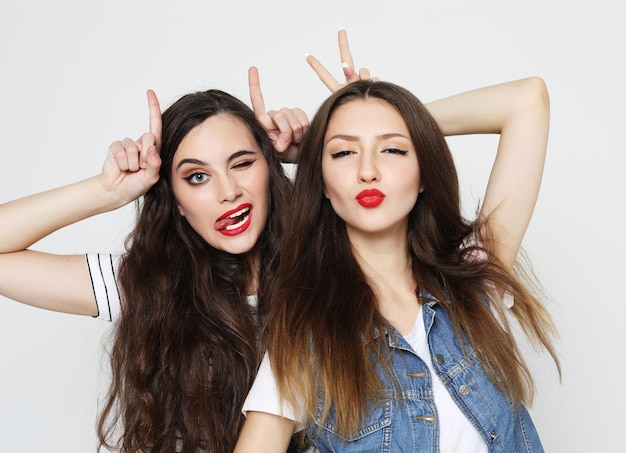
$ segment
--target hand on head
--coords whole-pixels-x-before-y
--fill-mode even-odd
[[[141,196],[158,181],[161,162],[159,151],[161,140],[161,133],[162,123],[160,107],[156,95],[151,89],[147,93],[149,112],[149,132],[144,133],[139,139],[135,140],[128,138],[113,142],[110,147],[101,174],[102,185],[107,191],[115,193],[122,203],[128,203]]]
[[[348,42],[347,34],[344,29],[340,29],[338,35],[338,40],[340,55],[343,71],[346,81],[343,83],[339,82],[314,56],[308,55],[306,59],[309,64],[316,73],[320,79],[329,89],[333,93],[348,84],[359,80],[372,80],[377,81],[377,78],[371,78],[368,68],[362,68],[357,72],[355,68]]]
[[[250,97],[253,110],[256,118],[266,131],[279,157],[286,162],[297,162],[298,148],[309,125],[309,121],[307,116],[301,108],[282,108],[277,111],[274,110],[266,111],[265,104],[260,84],[258,69],[250,66],[248,74]]]

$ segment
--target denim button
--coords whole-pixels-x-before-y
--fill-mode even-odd
[[[470,387],[466,385],[461,385],[459,389],[459,393],[464,396],[467,396],[470,392]]]
[[[493,432],[490,436],[490,440],[493,444],[495,442],[499,439],[499,435],[497,433]]]
[[[425,422],[433,423],[436,421],[436,417],[432,415],[427,415],[429,416],[416,416],[415,419],[420,420],[427,421]]]
[[[407,373],[407,376],[410,377],[418,378],[422,378],[426,377],[426,372],[424,371],[421,371],[417,372],[411,372]]]
[[[435,356],[435,360],[436,360],[438,364],[443,364],[445,360],[444,359],[443,355],[439,354],[436,354]]]

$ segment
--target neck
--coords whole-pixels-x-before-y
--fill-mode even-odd
[[[245,258],[250,270],[250,276],[246,290],[246,295],[254,295],[258,294],[259,287],[260,267],[261,258],[260,255],[260,250],[256,247],[249,252],[245,254]]]
[[[348,230],[348,235],[357,261],[375,289],[380,286],[397,285],[404,287],[415,287],[410,258],[407,247],[406,227],[391,232],[383,233],[379,232],[371,233],[356,232]]]
[[[407,248],[406,227],[403,231],[383,235],[379,231],[373,235],[348,233],[355,257],[368,280],[376,296],[378,308],[383,316],[403,334],[407,334],[412,330],[419,308],[416,295],[417,283],[413,275],[411,261]]]

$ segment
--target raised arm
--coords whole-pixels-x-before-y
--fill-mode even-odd
[[[97,311],[89,274],[84,255],[57,255],[27,250],[30,246],[57,230],[97,214],[112,211],[136,199],[148,190],[157,180],[161,162],[156,149],[160,139],[161,121],[158,101],[153,91],[148,91],[148,98],[150,109],[151,131],[143,135],[137,142],[127,139],[113,143],[109,149],[101,174],[76,183],[26,197],[0,205],[0,294],[14,300],[41,308],[75,314],[95,315]]]
[[[495,252],[505,265],[511,267],[515,260],[535,206],[541,184],[548,138],[550,109],[547,89],[543,80],[537,76],[486,87],[459,94],[426,104],[427,108],[434,117],[445,135],[486,134],[500,134],[498,149],[482,204],[480,216],[489,222],[495,242]]]
[[[550,113],[548,92],[542,79],[537,76],[478,89],[452,96],[425,105],[433,116],[446,136],[473,134],[500,134],[497,154],[483,201],[480,215],[489,222],[495,242],[495,253],[507,267],[511,267],[515,260],[535,206],[542,177],[547,145]],[[308,56],[307,61],[324,84],[333,92],[356,80],[371,78],[367,68],[356,71],[345,30],[340,30],[338,34],[339,51],[346,82],[339,82],[314,56]]]

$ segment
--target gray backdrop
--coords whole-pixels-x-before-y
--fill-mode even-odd
[[[624,235],[624,130],[626,30],[620,1],[577,2],[540,0],[512,1],[318,1],[306,3],[285,0],[212,2],[206,1],[111,0],[107,2],[27,0],[2,4],[0,11],[0,129],[3,141],[0,170],[0,202],[85,178],[99,171],[110,142],[126,136],[136,137],[147,128],[146,88],[155,89],[164,108],[185,92],[215,87],[228,91],[247,101],[247,66],[258,65],[268,107],[299,106],[311,115],[328,92],[304,61],[305,52],[316,55],[338,75],[340,71],[336,41],[338,27],[347,28],[357,66],[368,66],[377,77],[401,84],[426,101],[476,87],[533,75],[543,76],[550,90],[552,110],[551,136],[542,192],[524,244],[552,300],[547,303],[561,330],[562,384],[546,355],[527,351],[537,382],[537,397],[531,410],[548,452],[617,451],[622,435],[626,400],[613,369],[623,360],[622,319],[625,240]],[[96,450],[95,422],[99,401],[108,387],[108,365],[104,352],[110,325],[96,320],[41,311],[0,297],[0,450],[8,452],[83,452]],[[37,249],[55,252],[120,251],[133,220],[132,209],[127,208],[72,226],[36,244]],[[449,140],[459,167],[466,213],[471,214],[483,193],[496,146],[496,137],[463,137]]]

